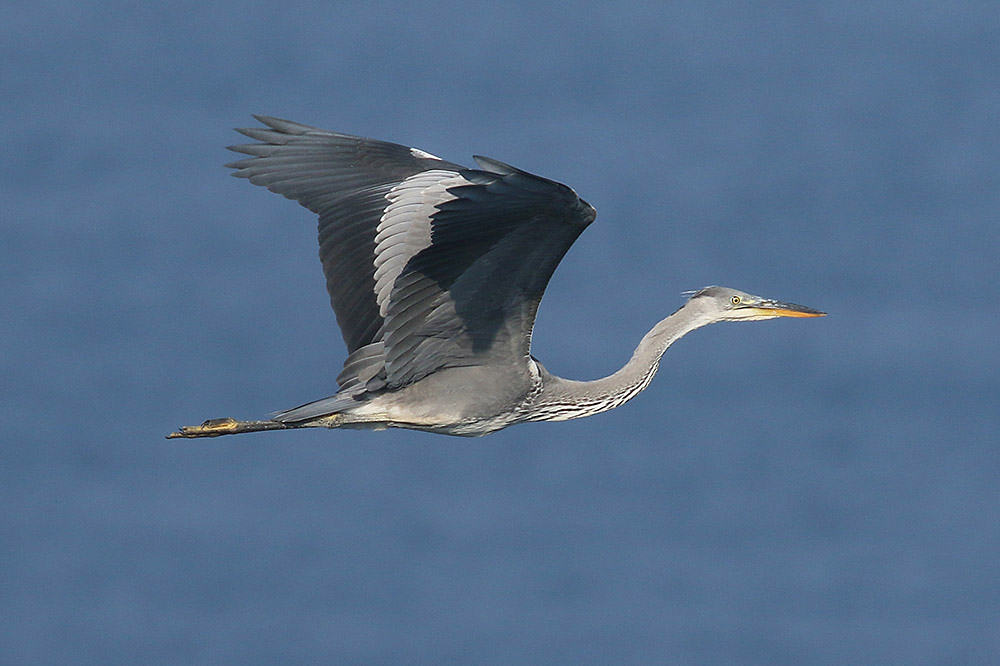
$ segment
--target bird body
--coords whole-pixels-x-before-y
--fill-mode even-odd
[[[260,115],[264,128],[238,130],[259,143],[230,147],[252,157],[229,164],[237,175],[294,200],[318,214],[320,255],[332,304],[348,350],[336,395],[280,412],[265,421],[211,420],[183,428],[167,437],[198,437],[300,427],[409,428],[454,435],[483,435],[520,422],[579,418],[618,407],[648,386],[666,349],[684,334],[715,321],[764,319],[780,316],[821,316],[822,312],[721,287],[708,287],[693,294],[684,306],[652,328],[623,369],[601,380],[582,382],[555,377],[530,355],[530,343],[536,312],[549,278],[569,247],[596,216],[596,211],[569,187],[477,155],[478,170],[452,164],[419,149],[322,130]]]

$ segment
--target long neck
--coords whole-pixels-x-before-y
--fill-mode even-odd
[[[711,323],[716,320],[689,303],[655,325],[641,340],[630,359],[621,369],[609,376],[591,381],[578,381],[565,379],[545,372],[543,376],[544,389],[533,405],[533,420],[560,421],[592,415],[615,408],[625,403],[646,388],[657,371],[661,357],[673,343],[691,331]]]

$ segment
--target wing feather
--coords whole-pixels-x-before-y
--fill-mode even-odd
[[[328,291],[350,354],[338,379],[344,392],[403,387],[445,367],[521,364],[528,373],[531,333],[538,304],[553,271],[576,238],[595,217],[594,209],[569,188],[492,159],[475,156],[480,169],[468,169],[405,146],[321,130],[271,117],[255,116],[267,127],[238,130],[258,143],[231,147],[234,151],[252,156],[229,164],[238,176],[295,200],[319,215],[319,245]],[[319,407],[306,406],[290,411],[313,414]]]
[[[228,164],[237,176],[294,200],[319,215],[320,256],[332,305],[349,353],[374,342],[383,324],[383,317],[379,310],[374,273],[376,228],[387,204],[385,195],[409,177],[435,169],[456,173],[463,168],[421,151],[415,151],[406,146],[327,131],[301,124],[265,116],[254,116],[267,127],[240,129],[240,133],[260,143],[231,146],[230,150],[252,156]]]

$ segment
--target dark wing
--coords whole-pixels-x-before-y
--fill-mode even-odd
[[[569,247],[597,214],[568,187],[483,157],[475,157],[482,170],[462,170],[459,183],[446,187],[447,196],[437,200],[430,221],[430,244],[415,254],[395,281],[386,315],[385,364],[387,383],[391,388],[411,383],[443,367],[498,364],[507,366],[519,362],[527,369],[531,334],[537,308],[551,275]]]
[[[327,131],[271,117],[253,116],[268,127],[237,130],[260,143],[232,146],[229,150],[254,156],[225,165],[237,170],[233,174],[296,201],[319,215],[320,254],[332,306],[349,352],[375,341],[384,321],[379,309],[373,262],[376,256],[376,230],[387,206],[386,195],[401,182],[412,176],[434,169],[456,172],[464,168],[401,145]]]
[[[233,163],[236,174],[299,202],[320,215],[320,250],[331,300],[350,352],[340,384],[357,384],[349,375],[392,388],[404,386],[444,367],[528,362],[531,332],[537,307],[549,278],[568,248],[595,216],[595,211],[567,187],[486,158],[476,158],[482,170],[467,169],[404,146],[323,131],[271,118],[259,117],[270,129],[239,130],[262,143],[232,148],[255,157]]]

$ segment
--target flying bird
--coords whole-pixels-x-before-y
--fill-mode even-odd
[[[234,175],[294,200],[318,215],[319,251],[331,303],[348,350],[335,395],[276,413],[268,420],[211,419],[167,435],[190,438],[305,427],[385,429],[399,427],[463,436],[485,435],[520,422],[568,420],[597,414],[620,406],[648,387],[667,348],[687,333],[714,322],[822,316],[825,312],[713,285],[694,292],[678,310],[655,325],[640,341],[630,360],[617,372],[594,381],[575,381],[552,375],[531,353],[530,344],[537,308],[553,271],[581,232],[595,219],[596,210],[566,186],[486,157],[474,156],[479,168],[462,167],[416,148],[323,130],[269,116],[254,116],[264,127],[237,130],[256,142],[229,148],[248,157],[228,164]]]

